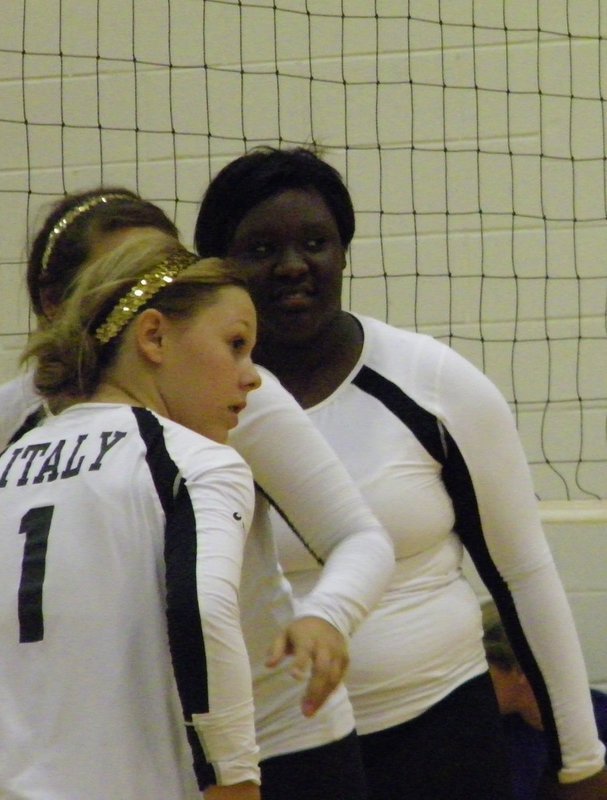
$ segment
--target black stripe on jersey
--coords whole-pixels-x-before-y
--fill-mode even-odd
[[[421,407],[396,385],[364,364],[352,382],[361,390],[374,397],[401,421],[413,433],[420,443],[437,462],[443,464],[445,459],[444,446],[440,428],[436,417]],[[324,565],[323,559],[313,550],[276,502],[260,485],[256,484],[259,490],[280,515],[310,554],[320,566]]]
[[[476,497],[472,481],[464,459],[453,438],[446,431],[447,454],[442,473],[444,483],[453,503],[455,514],[455,530],[469,553],[480,576],[496,603],[508,636],[521,667],[531,683],[542,713],[551,764],[555,771],[563,767],[557,730],[545,681],[525,636],[509,589],[492,559],[486,544]]]
[[[556,726],[546,685],[538,665],[526,639],[509,589],[494,563],[487,548],[473,485],[465,462],[455,442],[446,430],[440,428],[437,418],[429,412],[418,405],[395,384],[364,364],[352,382],[360,389],[378,400],[402,422],[406,425],[430,455],[443,466],[442,477],[453,504],[456,520],[455,529],[471,557],[480,576],[496,602],[506,630],[520,664],[532,684],[542,713],[548,744],[551,763],[555,771],[563,767]]]
[[[167,452],[163,427],[157,418],[147,409],[132,407],[139,430],[146,447],[146,459],[166,517],[164,554],[165,558],[168,638],[176,682],[186,722],[191,723],[193,714],[208,713],[209,704],[205,645],[199,612],[196,574],[196,558],[197,536],[195,516],[185,481],[180,477],[178,467]],[[217,781],[213,768],[206,760],[198,736],[193,736],[191,724],[186,727],[191,747],[195,772],[201,789]]]
[[[436,417],[420,406],[395,384],[364,364],[352,381],[358,388],[377,399],[402,422],[408,427],[428,453],[439,463],[444,464],[445,456],[441,432]]]
[[[321,568],[325,563],[323,559],[315,552],[278,504],[274,500],[264,489],[259,483],[255,482],[255,487],[259,492],[270,504],[274,508],[308,552],[314,559]]]

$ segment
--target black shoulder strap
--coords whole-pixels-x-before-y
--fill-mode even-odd
[[[361,390],[374,397],[390,411],[413,433],[420,443],[439,464],[445,464],[446,454],[443,438],[442,428],[437,418],[420,406],[401,389],[395,384],[368,366],[364,365],[352,382]]]

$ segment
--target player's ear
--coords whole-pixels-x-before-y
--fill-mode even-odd
[[[153,364],[160,364],[163,360],[163,339],[166,334],[168,321],[165,315],[156,309],[151,308],[145,310],[133,321],[134,329],[134,338],[139,353]]]

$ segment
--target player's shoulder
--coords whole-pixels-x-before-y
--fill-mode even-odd
[[[267,421],[282,419],[286,413],[288,419],[301,416],[305,418],[305,414],[295,399],[271,372],[264,368],[256,365],[261,379],[260,386],[248,394],[246,407],[239,416],[239,424],[230,434],[230,440],[241,444],[244,437],[249,435],[251,429],[257,430],[257,425],[263,420]]]
[[[34,376],[32,371],[20,373],[20,374],[10,380],[0,384],[0,397],[4,400],[14,399],[16,401],[23,401],[30,402],[36,399],[40,399],[36,392],[34,385]]]
[[[217,442],[206,437],[174,421],[153,412],[148,413],[157,421],[161,429],[167,451],[177,464],[182,474],[192,472],[197,473],[211,469],[228,468],[249,472],[249,469],[241,455],[230,445]]]
[[[369,317],[357,316],[364,333],[364,347],[362,359],[365,365],[392,381],[408,392],[415,390],[415,385],[419,382],[433,382],[445,363],[455,355],[449,346],[429,335],[403,329]]]
[[[34,413],[43,404],[34,386],[33,373],[27,372],[20,375],[0,386],[0,407],[2,411],[0,418],[0,447],[3,447],[23,424],[30,414]]]
[[[292,396],[275,375],[267,369],[257,364],[255,365],[261,379],[260,386],[250,393],[247,398],[247,406],[253,406],[264,405],[268,403],[289,405],[296,402]]]
[[[374,318],[361,315],[355,315],[362,327],[365,339],[371,350],[385,351],[402,356],[405,352],[409,355],[418,351],[423,351],[430,354],[434,353],[438,357],[451,349],[447,344],[430,335],[398,327]]]

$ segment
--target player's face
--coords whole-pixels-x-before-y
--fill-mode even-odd
[[[305,344],[315,338],[339,314],[341,307],[342,274],[345,264],[345,254],[336,221],[321,195],[313,190],[286,190],[257,205],[244,216],[236,229],[228,254],[245,268],[260,321],[260,343]]]
[[[260,385],[260,379],[251,359],[256,333],[256,314],[251,298],[241,287],[228,286],[219,288],[214,303],[201,307],[191,319],[172,322],[163,341],[164,356],[159,376],[159,387],[167,414],[173,420],[218,442],[226,442],[229,429],[236,427],[239,412],[245,407],[247,393]]]

